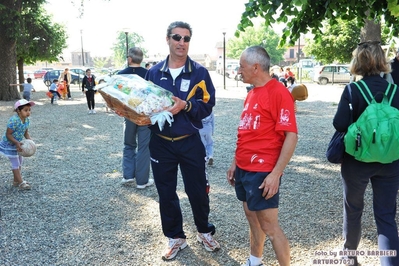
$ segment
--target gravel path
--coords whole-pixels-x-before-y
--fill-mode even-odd
[[[86,103],[77,86],[72,88],[72,101],[60,101],[59,106],[52,106],[45,94],[46,89],[41,80],[34,80],[34,86],[39,91],[32,95],[37,104],[33,109],[30,133],[39,148],[34,156],[26,159],[23,169],[23,178],[33,185],[32,191],[18,191],[11,186],[12,175],[8,159],[0,157],[0,204],[2,215],[0,219],[0,265],[218,265],[239,265],[245,261],[249,253],[248,226],[240,203],[235,197],[234,189],[228,185],[225,176],[234,152],[238,119],[246,93],[245,86],[227,78],[227,90],[223,90],[223,80],[221,76],[211,73],[217,90],[215,144],[215,165],[207,169],[211,184],[211,210],[210,219],[217,227],[216,238],[223,248],[215,253],[208,253],[196,242],[194,225],[189,203],[180,178],[178,188],[189,246],[172,261],[162,262],[160,252],[165,248],[166,240],[161,231],[157,193],[154,186],[141,191],[133,187],[120,186],[122,149],[122,119],[112,113],[106,113],[102,103],[97,103],[97,114],[88,115]],[[309,83],[309,99],[298,103],[299,142],[295,154],[282,179],[280,208],[280,223],[290,242],[292,265],[316,265],[313,260],[334,258],[329,252],[339,252],[342,244],[342,187],[338,167],[327,162],[324,155],[327,144],[333,131],[332,120],[343,86],[339,85],[320,86]],[[371,207],[371,192],[368,188],[365,212],[363,216],[363,234],[359,250],[376,250],[376,232]],[[0,132],[4,131],[8,119],[12,114],[12,102],[0,102]],[[267,265],[277,265],[270,242],[266,241],[263,262]],[[360,257],[361,265],[379,265],[377,257]],[[102,96],[96,95],[98,102]]]

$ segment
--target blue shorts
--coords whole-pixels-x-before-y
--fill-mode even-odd
[[[247,202],[248,209],[251,211],[258,211],[273,208],[278,208],[279,198],[279,191],[271,198],[267,200],[263,197],[262,198],[263,189],[259,189],[259,187],[269,173],[267,172],[249,172],[236,167],[235,176],[235,189],[237,198],[241,201]],[[281,178],[280,183],[281,185]]]

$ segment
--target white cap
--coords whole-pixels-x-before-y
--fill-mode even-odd
[[[34,106],[36,104],[32,101],[28,101],[25,99],[20,99],[22,100],[18,100],[14,105],[14,109],[15,111],[18,107],[29,104],[30,106]]]

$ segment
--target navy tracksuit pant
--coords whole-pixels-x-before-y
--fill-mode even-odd
[[[344,249],[353,250],[357,250],[361,237],[361,218],[363,213],[364,203],[364,195],[368,184],[370,181],[373,193],[373,206],[378,238],[378,250],[392,250],[397,252],[397,256],[393,257],[380,256],[380,261],[382,266],[395,266],[399,265],[399,247],[398,230],[395,218],[396,216],[396,204],[399,185],[399,160],[390,164],[370,163],[363,163],[346,154],[344,161],[341,166],[341,172],[343,180],[344,195],[344,220],[343,225]]]
[[[182,174],[185,191],[188,197],[198,232],[203,233],[215,232],[215,227],[208,222],[208,218],[210,209],[209,204],[209,198],[207,192],[207,185],[205,169],[205,149],[199,134],[194,134],[186,138],[176,141],[170,141],[153,134],[149,144],[151,159],[151,164],[155,182],[159,197],[160,211],[163,232],[166,237],[173,238],[186,238],[183,228],[183,221],[179,198],[176,192],[178,169],[179,165]]]

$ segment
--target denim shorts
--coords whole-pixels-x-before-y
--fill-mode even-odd
[[[247,202],[248,209],[251,211],[258,211],[273,208],[278,208],[279,198],[279,191],[271,198],[267,200],[263,197],[262,198],[263,189],[259,189],[259,187],[262,183],[269,172],[249,172],[236,167],[235,178],[235,189],[237,198],[241,201]],[[281,178],[280,183],[281,185]]]

